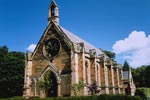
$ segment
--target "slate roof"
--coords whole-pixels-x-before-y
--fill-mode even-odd
[[[85,51],[88,52],[90,51],[88,50],[95,49],[96,50],[96,54],[97,56],[101,54],[104,54],[104,52],[100,49],[97,48],[91,44],[80,38],[74,34],[64,28],[60,26],[60,27],[62,30],[71,41],[75,43],[79,43],[83,42],[85,47]],[[105,54],[105,56],[106,56],[106,55]]]

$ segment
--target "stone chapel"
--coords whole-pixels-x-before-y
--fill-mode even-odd
[[[52,85],[50,89],[48,91],[48,96],[50,97],[63,96],[73,96],[74,94],[73,90],[72,89],[72,85],[81,81],[85,84],[83,88],[80,92],[80,95],[90,95],[89,93],[89,89],[87,86],[93,83],[95,81],[99,89],[99,94],[125,94],[124,84],[123,79],[123,74],[122,65],[119,64],[115,61],[110,58],[104,53],[102,49],[99,49],[82,39],[77,36],[59,25],[59,11],[58,6],[54,0],[52,0],[48,12],[48,25],[45,30],[37,45],[35,49],[32,53],[28,52],[27,52],[25,61],[25,71],[24,88],[24,92],[23,96],[26,97],[44,97],[46,94],[40,89],[40,85],[39,80],[44,78],[48,72],[51,72],[50,77],[52,81]],[[128,81],[125,82],[128,83]]]

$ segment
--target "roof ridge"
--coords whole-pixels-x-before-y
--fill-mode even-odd
[[[85,45],[85,49],[88,53],[90,51],[88,50],[95,49],[96,50],[97,56],[101,54],[106,54],[100,49],[99,49],[90,43],[79,37],[75,34],[74,34],[68,30],[66,29],[61,26],[60,27],[62,30],[72,42],[79,43],[83,42]]]

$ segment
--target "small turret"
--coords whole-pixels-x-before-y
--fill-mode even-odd
[[[54,0],[52,0],[52,1],[49,8],[48,15],[48,25],[52,20],[57,24],[59,24],[59,11],[58,6]]]

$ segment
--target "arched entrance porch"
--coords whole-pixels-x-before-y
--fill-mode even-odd
[[[52,81],[51,82],[51,87],[48,89],[47,94],[48,97],[55,97],[60,96],[60,90],[61,92],[60,88],[60,84],[61,80],[58,72],[59,72],[55,66],[52,65],[54,64],[51,64],[48,66],[47,67],[43,72],[41,75],[42,80],[43,79],[46,77],[48,77],[48,80]],[[46,94],[45,95],[46,97]]]
[[[51,86],[48,90],[48,92],[47,96],[50,97],[57,97],[58,93],[58,85],[57,80],[53,72],[51,70],[49,74],[49,79],[51,82]]]

